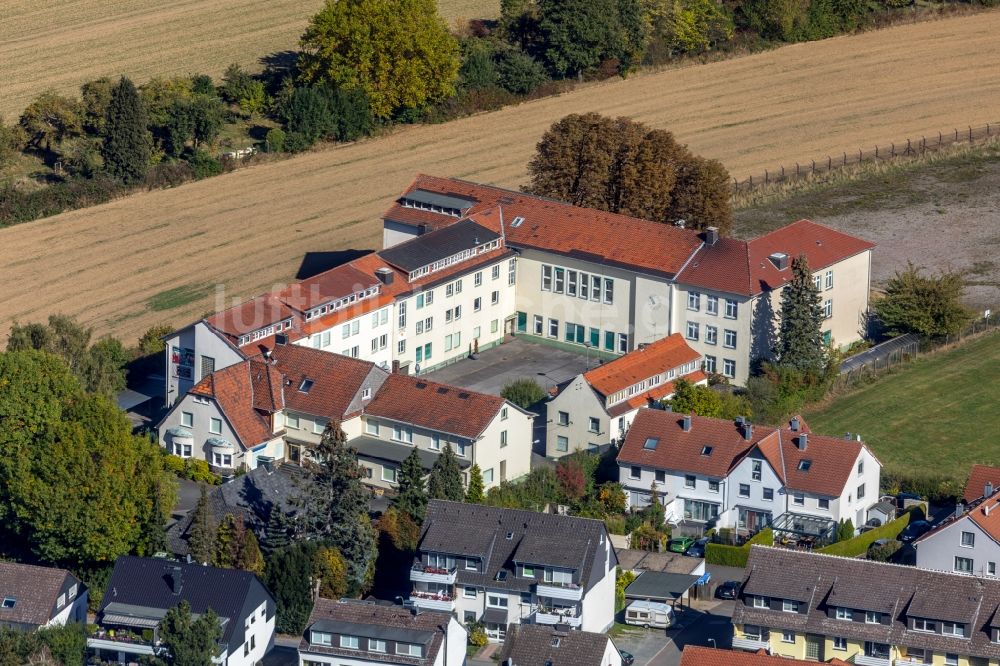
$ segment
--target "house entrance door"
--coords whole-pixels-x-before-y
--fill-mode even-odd
[[[807,634],[805,639],[806,647],[806,652],[805,656],[807,660],[814,661],[823,661],[823,637],[817,635]]]

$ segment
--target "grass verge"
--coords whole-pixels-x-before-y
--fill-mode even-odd
[[[164,311],[185,306],[202,298],[210,292],[212,285],[204,284],[189,284],[162,291],[148,298],[146,302],[147,307],[153,311]]]

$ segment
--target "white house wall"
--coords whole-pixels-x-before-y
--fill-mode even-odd
[[[227,418],[214,399],[195,396],[188,394],[170,410],[159,427],[159,443],[173,454],[172,437],[167,431],[174,427],[182,427],[191,431],[193,436],[192,458],[213,464],[212,453],[213,449],[206,441],[212,437],[222,438],[233,444],[232,455],[233,455],[232,468],[238,468],[245,460],[245,450]],[[210,433],[210,425],[212,417],[221,420],[221,432],[217,434]],[[183,413],[190,413],[192,417],[192,426],[183,425]]]
[[[165,364],[166,399],[165,403],[168,407],[173,404],[203,378],[201,371],[203,359],[207,357],[214,360],[214,369],[219,370],[242,361],[244,357],[201,320],[176,332],[165,341],[166,346],[164,354]],[[182,362],[187,359],[183,353],[184,350],[191,350],[190,365],[180,365],[172,361],[175,347],[182,351]],[[180,376],[185,373],[185,368],[189,368],[190,379]]]
[[[682,334],[689,346],[704,356],[714,358],[716,363],[715,372],[724,374],[726,358],[735,362],[735,372],[730,377],[731,383],[744,386],[749,374],[752,343],[751,324],[754,314],[751,298],[677,283],[673,304],[672,329]],[[736,345],[732,349],[725,346],[725,330],[736,332]],[[737,315],[735,319],[726,316],[726,300],[735,301],[737,308]],[[708,326],[716,327],[717,332],[716,343],[709,344],[707,334]],[[717,298],[717,314],[710,314],[708,310],[708,297]],[[698,310],[689,309],[689,297],[692,293],[698,296]],[[688,323],[698,324],[697,340],[689,336]]]
[[[479,466],[484,476],[484,486],[488,488],[496,486],[503,480],[515,480],[530,473],[533,430],[533,417],[508,403],[505,407],[507,411],[507,418],[502,420],[502,414],[498,413],[484,431],[473,447],[473,462]],[[506,431],[506,446],[501,446],[501,434]],[[485,481],[492,469],[492,482]]]
[[[785,497],[781,480],[763,455],[755,448],[751,453],[740,462],[729,474],[726,484],[726,501],[724,505],[724,513],[720,515],[719,527],[739,527],[739,511],[740,507],[772,514],[772,522],[785,512]],[[750,498],[740,497],[740,484],[750,485]],[[761,480],[753,480],[754,462],[760,462]],[[764,498],[764,489],[772,490],[772,499],[769,501]]]
[[[383,307],[334,325],[330,328],[313,334],[295,342],[299,345],[363,359],[387,368],[391,365],[393,354],[392,348],[394,325],[393,321],[394,305],[390,304]]]
[[[988,576],[990,571],[989,564],[993,563],[994,575],[1000,565],[1000,544],[967,516],[923,538],[914,545],[916,552],[916,567],[951,572],[955,571],[955,557],[969,558],[973,560],[972,574],[978,576]],[[962,545],[962,532],[970,532],[974,534],[974,543],[972,547]]]
[[[254,622],[250,622],[250,615],[243,619],[244,625],[244,643],[231,649],[227,661],[227,666],[252,666],[260,662],[268,651],[272,643],[275,629],[275,616],[273,610],[270,619],[266,615],[266,601],[253,611]],[[251,642],[253,636],[253,648],[247,647],[248,654],[244,654],[245,647]]]
[[[546,404],[546,457],[556,458],[581,450],[585,451],[609,443],[613,435],[609,431],[611,420],[604,408],[602,400],[589,385],[582,375],[578,376],[562,389],[558,395]],[[559,412],[566,412],[569,416],[569,425],[562,425],[559,420]],[[590,418],[598,419],[599,427],[597,432],[590,431]],[[559,450],[559,437],[566,437],[566,450]]]
[[[53,616],[45,626],[49,627],[62,626],[73,623],[86,624],[89,595],[89,590],[85,590],[68,603]],[[77,583],[78,589],[83,586]]]
[[[593,566],[603,571],[604,575],[596,585],[585,593],[582,602],[582,615],[581,630],[599,633],[605,633],[614,623],[616,567],[611,565],[612,561],[610,540],[604,539],[603,550],[595,554],[595,561]]]

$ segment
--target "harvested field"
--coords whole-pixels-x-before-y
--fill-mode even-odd
[[[960,125],[993,122],[1000,97],[1000,71],[994,66],[1000,53],[1000,13],[995,12],[792,46],[740,59],[656,73],[581,88],[575,92],[445,124],[405,128],[386,137],[328,149],[169,190],[138,195],[106,205],[0,230],[0,274],[14,284],[0,304],[0,332],[11,319],[37,320],[57,311],[77,315],[84,323],[131,338],[155,322],[181,323],[217,307],[217,292],[205,285],[221,285],[227,297],[252,295],[293,277],[305,253],[376,247],[382,234],[378,216],[418,170],[515,187],[525,180],[525,166],[540,135],[550,123],[567,113],[590,111],[628,115],[672,130],[697,153],[719,158],[736,174],[759,171],[765,165],[787,163],[871,143]]]
[[[203,73],[218,76],[232,62],[259,69],[259,58],[295,48],[309,18],[321,8],[324,0],[178,0],[167,3],[151,0],[116,0],[110,3],[97,0],[4,0],[0,20],[0,62],[5,64],[0,86],[0,113],[13,118],[38,94],[49,87],[65,93],[75,93],[83,82],[104,76],[128,75],[138,82],[157,76]],[[450,25],[457,18],[493,17],[499,12],[499,3],[493,0],[440,0],[441,14]]]

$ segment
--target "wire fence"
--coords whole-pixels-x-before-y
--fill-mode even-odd
[[[949,147],[962,144],[970,145],[984,142],[1000,136],[1000,123],[989,123],[979,127],[968,126],[964,129],[956,128],[946,132],[906,139],[886,145],[876,145],[868,149],[861,147],[855,151],[826,156],[818,159],[792,165],[783,165],[772,170],[766,168],[763,173],[749,176],[745,180],[733,179],[732,186],[733,194],[748,193],[760,188],[818,176],[868,163],[882,163],[905,157],[917,157]]]
[[[874,380],[894,368],[922,356],[959,343],[968,338],[980,335],[1000,328],[1000,312],[992,309],[984,311],[990,314],[978,318],[959,333],[938,338],[915,338],[907,340],[902,344],[890,348],[889,352],[882,354],[875,354],[864,362],[852,365],[848,370],[841,372],[833,383],[832,389],[841,389],[856,386]],[[849,361],[852,357],[844,360]]]

